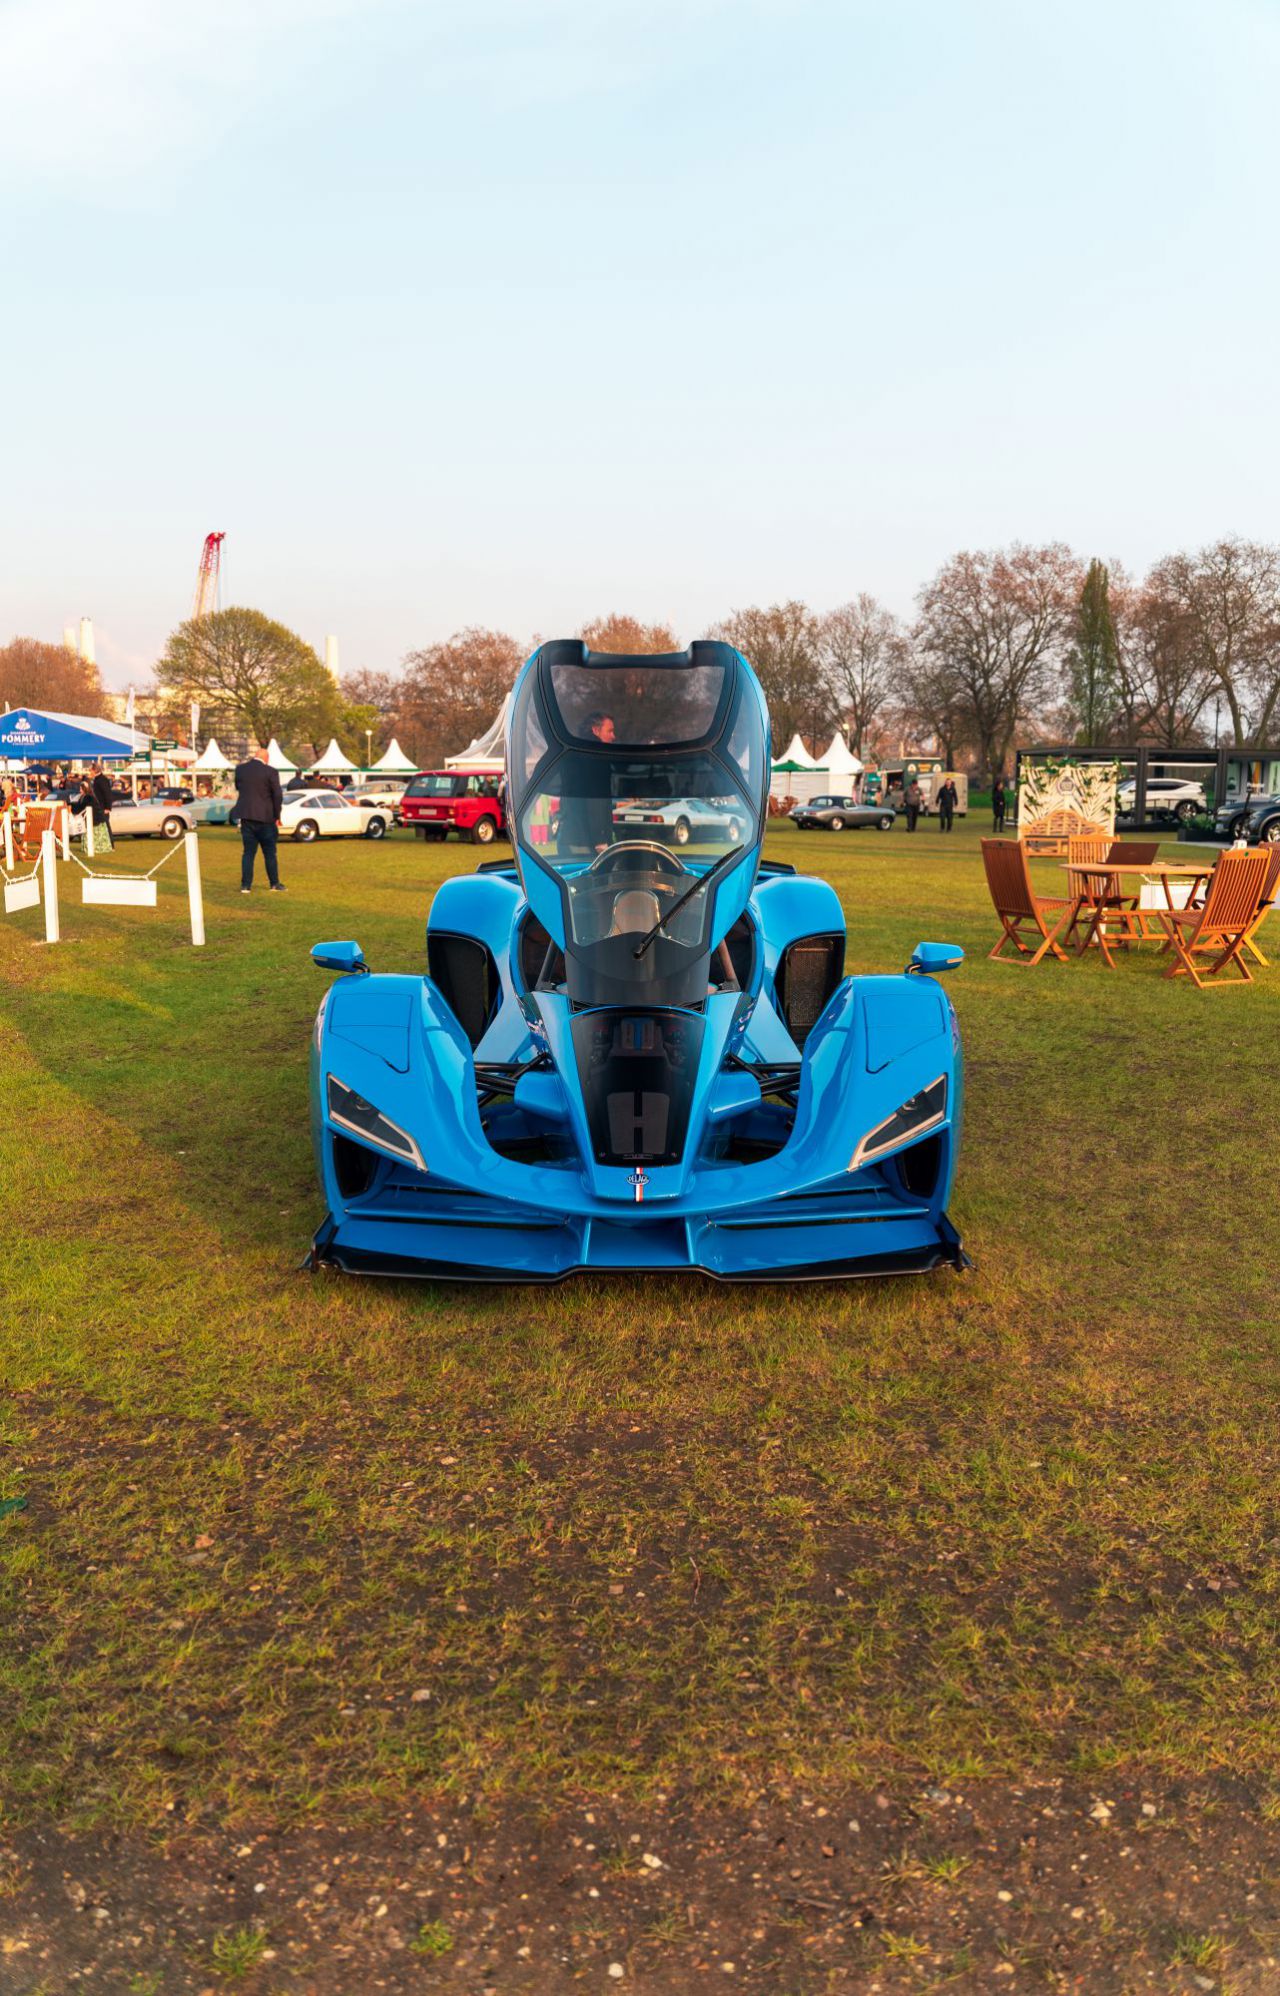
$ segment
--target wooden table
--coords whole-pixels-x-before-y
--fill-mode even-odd
[[[1071,884],[1072,899],[1054,931],[1055,938],[1064,928],[1068,936],[1079,925],[1082,912],[1094,899],[1088,891],[1088,876],[1138,876],[1140,881],[1160,881],[1164,887],[1166,903],[1171,912],[1175,906],[1170,885],[1175,880],[1187,880],[1193,883],[1188,900],[1194,900],[1197,884],[1208,879],[1216,862],[1217,854],[1209,862],[1181,862],[1155,861],[1143,863],[1098,861],[1063,863]],[[1106,906],[1095,904],[1095,912],[1082,942],[1077,944],[1078,955],[1096,941],[1107,967],[1114,968],[1105,933]],[[1168,947],[1168,932],[1162,920],[1155,929],[1148,928],[1142,918],[1144,913],[1160,912],[1136,909],[1125,912],[1138,915],[1137,933],[1126,937],[1124,941],[1158,940]]]

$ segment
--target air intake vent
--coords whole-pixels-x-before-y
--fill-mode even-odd
[[[499,992],[499,979],[493,956],[487,948],[473,939],[454,934],[429,931],[427,939],[428,973],[464,1030],[473,1049],[478,1045],[489,1023]]]
[[[843,974],[845,939],[842,934],[805,936],[791,944],[783,954],[777,974],[776,987],[779,1007],[797,1047],[803,1048],[809,1034],[841,980]]]

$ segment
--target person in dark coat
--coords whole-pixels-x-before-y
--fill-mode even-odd
[[[234,772],[237,798],[229,819],[239,825],[242,841],[241,892],[248,895],[252,888],[256,852],[261,848],[270,891],[284,891],[279,878],[277,860],[277,841],[282,803],[282,791],[278,773],[269,765],[267,749],[259,749],[247,760],[237,766]]]
[[[958,801],[958,794],[954,781],[948,776],[937,793],[937,798],[940,832],[950,833],[953,829],[955,811]]]
[[[88,780],[84,785],[77,808],[87,811],[94,827],[102,825],[106,826],[106,844],[109,849],[114,843],[110,821],[113,794],[111,780],[106,774],[101,763],[94,763]],[[101,845],[95,832],[93,843],[95,850]]]
[[[916,830],[918,818],[924,802],[922,789],[918,782],[913,778],[906,788],[904,795],[904,802],[907,819],[907,830],[912,833]]]
[[[1003,830],[1006,806],[1006,799],[1003,773],[999,771],[993,779],[992,796],[993,828],[997,831]]]

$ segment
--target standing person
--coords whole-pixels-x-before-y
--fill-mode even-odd
[[[91,854],[112,850],[114,842],[110,822],[112,795],[111,783],[100,762],[95,762],[79,801],[82,809],[87,813],[89,834],[88,845]]]
[[[1003,830],[1005,816],[1006,802],[1003,771],[996,773],[993,780],[992,795],[993,829],[998,832]]]
[[[258,748],[251,757],[237,766],[234,772],[237,798],[229,819],[239,825],[242,841],[241,894],[249,894],[252,888],[256,851],[261,848],[270,891],[285,891],[279,878],[277,862],[277,841],[282,803],[282,792],[278,772],[269,765],[267,749]]]
[[[913,778],[906,788],[904,795],[904,801],[907,819],[907,831],[913,834],[917,827],[918,818],[923,805],[923,792],[917,780]]]
[[[953,829],[955,811],[958,801],[958,793],[954,782],[949,775],[937,793],[940,832],[949,834]]]

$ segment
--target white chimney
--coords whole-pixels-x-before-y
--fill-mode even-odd
[[[78,655],[77,635],[75,625],[63,627],[63,645],[65,650],[73,656]]]
[[[92,620],[88,617],[82,617],[80,621],[79,634],[79,656],[90,665],[96,664]]]
[[[339,672],[339,648],[337,636],[330,634],[325,637],[325,664],[327,670],[336,682]]]

